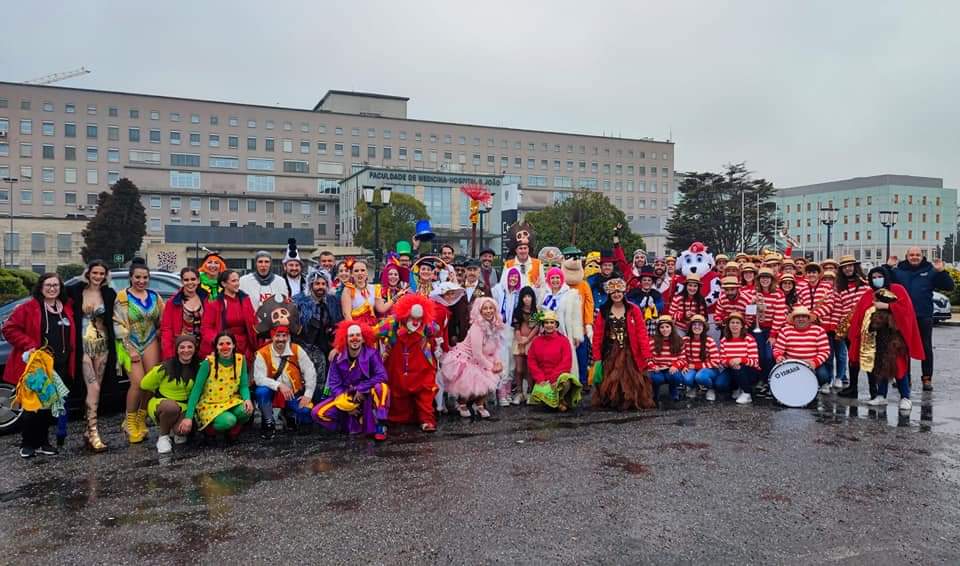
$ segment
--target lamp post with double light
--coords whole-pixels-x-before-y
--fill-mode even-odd
[[[379,216],[380,210],[389,206],[392,191],[392,187],[386,186],[380,187],[379,192],[375,186],[363,185],[363,197],[366,205],[374,211],[374,231],[375,247],[374,251],[375,261],[375,265],[374,274],[379,273],[380,264],[382,259],[382,251],[380,243],[380,233]],[[376,202],[375,196],[378,191],[380,196],[379,202]]]
[[[831,207],[823,207],[819,209],[819,221],[827,227],[827,239],[826,256],[827,258],[832,257],[832,248],[831,244],[832,238],[832,226],[837,222],[839,209]]]
[[[6,267],[10,268],[13,264],[13,245],[12,247],[14,233],[13,220],[13,202],[14,184],[20,179],[13,177],[3,177],[3,182],[9,183],[8,199],[9,211],[9,231],[6,246],[8,249],[8,255]]]
[[[883,210],[879,212],[881,225],[886,229],[886,255],[885,260],[890,258],[891,254],[890,243],[890,229],[897,224],[898,216],[898,211],[894,210]]]

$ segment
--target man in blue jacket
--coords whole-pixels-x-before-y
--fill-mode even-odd
[[[932,341],[933,315],[933,301],[932,292],[936,289],[948,292],[954,290],[954,284],[941,259],[935,259],[932,264],[923,256],[919,247],[912,247],[907,250],[906,260],[899,262],[894,270],[894,274],[898,282],[906,288],[913,303],[916,314],[925,356],[922,366],[923,391],[932,391],[933,354]]]

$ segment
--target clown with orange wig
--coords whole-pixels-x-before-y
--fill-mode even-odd
[[[338,352],[330,366],[327,384],[330,391],[330,397],[319,402],[313,409],[312,414],[314,421],[331,430],[357,434],[362,433],[381,441],[386,439],[386,423],[390,398],[387,374],[376,346],[376,338],[372,328],[362,322],[344,321],[338,325],[335,337],[334,348]]]
[[[406,294],[399,299],[394,308],[394,315],[383,319],[375,328],[379,338],[384,342],[386,349],[385,364],[388,377],[387,383],[390,391],[389,421],[397,423],[418,423],[424,432],[434,432],[436,428],[433,400],[438,388],[436,380],[438,363],[435,352],[439,347],[440,328],[434,321],[434,304],[427,297],[417,294]]]

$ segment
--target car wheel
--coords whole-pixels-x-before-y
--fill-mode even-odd
[[[13,409],[11,406],[15,392],[15,386],[7,383],[0,383],[0,434],[6,433],[15,430],[21,416],[22,410],[18,409]]]

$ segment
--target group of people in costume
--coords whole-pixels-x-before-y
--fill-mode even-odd
[[[870,405],[884,406],[890,381],[897,383],[901,411],[910,411],[910,359],[925,360],[923,382],[927,388],[932,367],[910,293],[898,280],[897,270],[882,265],[864,273],[853,255],[816,263],[784,253],[715,255],[698,241],[676,257],[651,258],[641,249],[627,257],[614,230],[610,249],[586,253],[573,246],[535,248],[531,228],[519,224],[511,230],[510,253],[498,274],[494,249],[483,249],[476,260],[458,257],[451,245],[440,246],[437,255],[419,253],[420,241],[398,243],[378,275],[364,260],[321,254],[319,264],[307,265],[292,239],[276,274],[270,252],[257,252],[251,273],[240,276],[216,252],[180,272],[182,288],[166,302],[149,287],[150,270],[141,259],[129,265],[130,287],[114,293],[104,261],[90,261],[78,282],[67,287],[56,273],[41,275],[29,301],[16,308],[1,330],[13,349],[3,379],[17,385],[16,401],[23,410],[21,457],[57,454],[49,439],[49,427],[58,422],[58,439],[65,435],[64,398],[79,377],[85,388],[85,445],[96,453],[106,450],[97,422],[100,387],[108,368],[120,367],[130,378],[123,429],[130,444],[142,443],[149,433],[148,418],[156,424],[158,453],[169,453],[193,432],[235,439],[259,412],[261,437],[273,439],[280,422],[290,431],[314,422],[327,429],[386,440],[388,424],[413,424],[425,433],[437,430],[437,413],[453,412],[474,420],[490,418],[490,406],[536,405],[563,412],[585,405],[621,411],[653,409],[665,399],[702,398],[711,403],[728,397],[743,405],[769,393],[768,378],[776,363],[798,360],[814,371],[822,393],[857,398],[860,370],[868,372]]]

